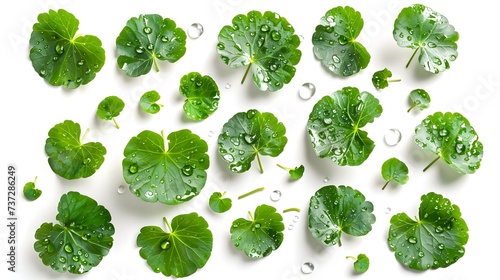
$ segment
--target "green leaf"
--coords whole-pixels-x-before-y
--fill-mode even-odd
[[[44,265],[49,266],[53,269],[60,272],[69,272],[75,274],[82,274],[89,271],[93,267],[97,266],[108,253],[113,244],[113,235],[115,231],[113,224],[111,222],[111,216],[108,210],[104,206],[98,205],[96,201],[89,197],[73,191],[61,196],[57,209],[58,211],[56,218],[60,224],[47,223],[43,223],[37,230],[35,234],[36,241],[34,244],[34,250],[38,253]]]
[[[394,181],[401,185],[406,184],[409,179],[408,172],[408,168],[405,163],[394,157],[389,159],[384,162],[381,169],[381,173],[383,178],[386,182],[382,189],[383,190],[388,185],[390,181]]]
[[[234,172],[241,173],[249,170],[252,161],[257,157],[261,173],[264,173],[260,159],[259,154],[266,156],[276,157],[282,152],[287,142],[285,126],[271,113],[266,112],[262,113],[256,110],[252,109],[245,112],[241,112],[234,115],[223,127],[222,132],[218,137],[219,153],[225,161],[229,163],[229,169]]]
[[[370,61],[371,56],[362,44],[355,41],[362,29],[364,23],[360,13],[349,6],[343,7],[339,6],[327,11],[316,28],[312,38],[313,50],[315,55],[328,70],[335,74],[343,76],[350,76],[367,67]]]
[[[388,241],[391,251],[394,251],[396,259],[403,264],[408,267],[415,270],[425,270],[431,268],[435,269],[447,267],[459,260],[465,253],[464,247],[468,240],[468,228],[465,221],[461,217],[461,213],[459,207],[451,203],[449,199],[443,197],[442,195],[431,192],[421,197],[421,203],[419,209],[419,216],[416,221],[412,220],[406,213],[400,213],[393,216],[390,221],[391,225],[389,229],[388,237]]]
[[[37,189],[36,188],[36,184],[37,178],[36,176],[33,182],[29,182],[25,184],[23,189],[23,193],[26,199],[30,201],[33,201],[37,199],[41,196],[42,192],[41,190]]]
[[[421,89],[415,89],[410,92],[410,97],[412,104],[412,106],[406,111],[409,112],[415,107],[416,107],[421,110],[423,110],[429,107],[430,106],[430,102],[431,100],[429,95],[425,90]]]
[[[146,92],[141,96],[140,101],[140,105],[141,109],[148,113],[153,114],[155,114],[159,112],[161,107],[163,107],[163,105],[161,104],[155,103],[161,98],[158,92],[154,90],[150,91]]]
[[[33,25],[33,29],[29,43],[31,48],[29,57],[35,70],[45,81],[54,86],[64,86],[71,89],[75,89],[92,81],[103,66],[105,61],[105,52],[103,48],[100,39],[94,36],[90,35],[81,36],[77,33],[79,25],[79,20],[72,14],[60,8],[58,11],[51,10],[47,13],[42,13],[38,15],[38,22]]]
[[[374,142],[369,138],[367,133],[360,129],[381,115],[382,108],[378,100],[371,94],[367,92],[359,92],[358,88],[350,87],[346,87],[341,90],[335,92],[330,96],[326,96],[317,102],[314,107],[309,116],[307,128],[313,148],[317,156],[321,158],[328,157],[334,162],[341,166],[356,166],[362,164],[369,156],[375,146]]]
[[[139,252],[141,257],[146,260],[153,271],[157,273],[161,272],[164,276],[185,277],[191,275],[206,264],[211,255],[213,243],[213,237],[208,224],[204,218],[193,212],[189,214],[182,214],[173,218],[171,228],[165,217],[164,221],[169,229],[168,233],[156,226],[146,226],[141,229],[140,233],[137,237],[137,245],[141,248]]]
[[[421,149],[437,154],[437,158],[428,165],[424,170],[425,171],[434,163],[441,158],[453,169],[460,174],[473,174],[480,166],[481,160],[483,156],[483,145],[478,139],[478,135],[467,119],[459,113],[445,112],[447,113],[437,112],[425,118],[415,129],[415,133],[414,140]]]
[[[436,74],[450,68],[450,62],[455,61],[458,55],[456,42],[459,38],[459,34],[455,30],[454,26],[450,24],[445,16],[421,4],[415,4],[411,6],[404,8],[400,13],[395,21],[394,26],[393,36],[398,46],[415,50],[406,66],[407,68],[411,61],[420,49],[419,62],[425,70]]]
[[[284,234],[283,236],[284,225],[282,216],[278,213],[274,207],[264,204],[257,207],[254,213],[254,218],[249,211],[250,220],[248,220],[241,218],[234,220],[230,229],[231,239],[232,242],[237,249],[243,251],[249,257],[253,259],[259,259],[267,256],[279,248],[283,241]]]
[[[222,194],[219,192],[215,192],[210,196],[209,201],[209,205],[212,210],[217,213],[223,213],[229,210],[232,206],[232,200],[229,198],[224,198],[225,192]]]
[[[282,164],[277,164],[277,166],[283,169],[288,171],[289,174],[291,179],[296,180],[302,178],[305,168],[303,165],[293,168],[281,165]]]
[[[308,227],[313,236],[327,246],[332,246],[336,244],[341,245],[341,236],[342,232],[354,236],[363,236],[367,234],[371,231],[372,225],[377,220],[372,213],[373,209],[373,204],[365,199],[364,195],[360,192],[348,186],[335,186],[331,185],[320,188],[310,200],[308,215]]]
[[[120,114],[123,109],[125,105],[123,101],[123,100],[116,96],[108,96],[100,102],[97,108],[96,114],[100,119],[107,120],[113,120],[114,123],[117,128],[119,128],[119,126],[116,121],[115,118],[116,117]]]
[[[382,69],[384,70],[377,71],[373,74],[372,78],[372,82],[376,89],[383,89],[389,86],[389,82],[398,82],[402,80],[400,79],[387,79],[391,77],[392,77],[392,72],[386,68]]]
[[[150,202],[159,201],[164,204],[173,205],[188,201],[197,195],[205,185],[207,175],[206,170],[209,166],[208,146],[206,142],[197,135],[186,129],[169,133],[165,141],[164,136],[148,130],[143,131],[129,141],[124,150],[124,158],[122,162],[123,177],[130,186],[130,191],[145,201]]]
[[[122,30],[116,40],[116,45],[118,57],[117,62],[119,67],[124,70],[126,75],[132,77],[148,74],[154,64],[156,71],[160,71],[156,60],[167,61],[173,63],[179,60],[186,53],[186,33],[180,28],[176,27],[176,23],[172,20],[168,18],[163,19],[162,16],[155,14],[140,15],[138,18],[134,17],[128,20],[126,25]]]
[[[298,48],[300,44],[300,40],[291,24],[283,17],[273,12],[267,11],[263,14],[257,11],[250,11],[247,15],[241,14],[234,17],[232,21],[232,26],[228,25],[224,26],[220,31],[218,38],[217,51],[223,62],[231,68],[236,68],[247,66],[247,69],[241,83],[243,83],[250,69],[252,70],[253,81],[260,90],[265,91],[277,91],[290,82],[294,76],[296,71],[295,66],[299,63],[302,53]]]
[[[349,256],[345,258],[350,258],[355,260],[354,264],[353,264],[355,271],[359,273],[363,273],[367,271],[369,267],[370,262],[368,257],[364,254],[358,254],[358,256],[357,257]]]
[[[219,90],[215,81],[209,76],[203,76],[199,73],[195,72],[188,73],[181,78],[179,90],[182,95],[187,98],[183,107],[186,117],[192,120],[201,120],[205,119],[210,115],[217,110],[219,99]]]
[[[80,142],[81,129],[79,124],[69,120],[65,120],[64,122],[57,124],[49,130],[45,146],[45,151],[48,157],[49,164],[54,173],[66,179],[70,179],[87,178],[94,174],[100,167],[104,161],[104,156],[107,152],[105,147],[100,142],[91,142],[83,144],[84,139],[89,130],[85,134]]]

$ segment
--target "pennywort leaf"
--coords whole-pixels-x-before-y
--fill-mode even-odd
[[[356,272],[361,273],[363,273],[367,271],[369,267],[370,262],[368,257],[364,254],[358,254],[358,256],[356,257],[352,256],[348,256],[345,258],[351,259],[355,260],[354,261],[353,265]]]
[[[411,107],[406,111],[409,112],[414,108],[417,107],[418,109],[423,110],[429,107],[430,106],[430,102],[431,100],[429,95],[425,90],[421,89],[415,89],[410,92],[410,98],[412,103]]]
[[[123,109],[125,105],[123,101],[123,100],[116,96],[108,96],[100,102],[97,108],[96,114],[100,119],[107,120],[112,120],[117,128],[119,128],[119,126],[115,119],[121,112]]]
[[[41,190],[36,188],[37,177],[36,176],[34,180],[35,181],[26,183],[23,188],[23,193],[26,199],[30,201],[33,201],[37,199],[41,196],[42,192]]]
[[[150,114],[154,114],[158,113],[163,105],[164,104],[158,104],[157,101],[161,98],[160,94],[156,91],[154,90],[153,90],[145,92],[141,97],[140,100],[140,105],[141,109]]]
[[[390,82],[398,82],[402,80],[400,79],[388,79],[392,77],[392,72],[386,68],[383,69],[375,72],[372,77],[372,82],[375,88],[379,89],[383,89],[387,87],[388,87]]]
[[[222,193],[222,194],[219,192],[215,192],[210,196],[209,201],[209,205],[212,210],[213,211],[217,213],[223,213],[229,210],[232,206],[232,201],[230,198],[224,197],[226,193],[226,192]]]
[[[408,172],[408,168],[405,163],[398,159],[393,157],[389,159],[384,162],[381,169],[381,173],[383,178],[386,182],[382,188],[383,191],[391,181],[394,181],[401,185],[406,184],[409,179]]]
[[[206,75],[204,76],[197,72],[192,72],[185,75],[181,78],[179,90],[180,92],[186,99],[183,107],[186,117],[192,120],[201,120],[205,119],[210,115],[217,110],[220,96],[218,87],[215,81],[211,77]]]
[[[277,164],[277,166],[283,169],[288,171],[289,174],[291,179],[296,180],[300,179],[302,177],[305,170],[305,167],[302,165],[298,166],[293,168],[289,167],[279,164]]]

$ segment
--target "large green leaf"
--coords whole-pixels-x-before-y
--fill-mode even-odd
[[[246,15],[240,14],[234,17],[232,21],[232,26],[224,26],[220,31],[218,38],[217,51],[222,61],[231,68],[236,68],[247,66],[247,70],[243,78],[242,83],[243,83],[251,67],[252,71],[253,81],[260,90],[265,91],[277,91],[290,82],[294,76],[296,71],[295,66],[299,63],[301,56],[301,52],[298,48],[300,44],[300,40],[298,36],[294,34],[294,29],[290,23],[283,17],[273,12],[267,11],[263,14],[257,11],[251,11]]]
[[[71,179],[86,178],[94,174],[100,167],[104,161],[104,156],[107,152],[105,147],[100,142],[91,142],[83,144],[83,138],[80,142],[81,129],[79,124],[70,120],[67,120],[54,126],[48,133],[45,146],[45,152],[49,157],[48,161],[51,168],[56,174],[66,179]]]
[[[124,180],[130,185],[130,191],[145,201],[150,202],[159,202],[171,205],[179,204],[189,200],[198,195],[205,184],[207,176],[206,170],[209,166],[208,146],[206,142],[197,135],[186,129],[169,133],[165,141],[164,136],[148,130],[142,132],[130,140],[126,146],[124,152],[125,157],[122,162]]]
[[[419,63],[423,66],[425,70],[436,74],[450,68],[450,62],[455,61],[458,55],[456,42],[459,38],[459,34],[455,30],[454,26],[449,23],[446,17],[430,8],[420,4],[415,4],[411,6],[404,8],[400,13],[394,24],[393,36],[398,45],[405,48],[410,48],[415,50],[406,66],[407,67],[417,52],[420,50]]]
[[[146,226],[141,229],[140,233],[137,237],[137,246],[141,247],[139,252],[141,257],[146,260],[148,264],[154,272],[158,273],[160,272],[166,276],[185,277],[193,274],[199,269],[203,267],[211,256],[213,241],[212,233],[208,228],[208,224],[204,218],[193,212],[189,214],[182,214],[173,218],[171,227],[165,217],[164,220],[169,230],[168,233],[156,226]]]
[[[86,84],[93,80],[104,64],[105,60],[105,52],[100,41],[97,37],[90,35],[81,36],[77,33],[79,24],[79,20],[72,14],[60,8],[58,11],[51,10],[47,13],[41,13],[38,17],[38,22],[33,25],[33,30],[31,34],[30,43],[31,48],[29,56],[35,71],[50,84],[56,86],[62,85],[68,88],[73,89]]]
[[[163,19],[162,16],[155,14],[149,14],[145,15],[140,15],[138,18],[134,17],[128,20],[126,25],[122,30],[116,40],[116,44],[118,57],[117,61],[119,66],[128,76],[135,77],[149,73],[154,63],[156,71],[160,71],[156,60],[167,61],[173,63],[179,60],[186,53],[186,33],[180,28],[176,27],[176,23],[172,20],[168,18]]]
[[[441,158],[451,167],[460,174],[473,174],[480,166],[481,160],[483,156],[483,145],[478,139],[478,135],[467,119],[459,113],[445,112],[447,113],[437,112],[425,118],[415,129],[414,141],[423,149],[431,152],[437,155],[437,158],[428,165],[424,170],[425,171],[435,162]]]
[[[369,138],[367,133],[360,129],[381,115],[382,108],[378,100],[371,94],[367,92],[359,92],[358,88],[350,87],[346,87],[341,90],[335,92],[330,96],[326,96],[317,102],[309,116],[307,128],[313,148],[317,156],[322,158],[328,157],[334,162],[342,166],[346,165],[353,166],[362,164],[369,156],[375,146],[374,142]]]
[[[322,18],[312,37],[313,50],[315,55],[329,71],[342,76],[349,76],[354,74],[367,67],[371,57],[363,45],[355,41],[362,29],[364,23],[360,13],[349,6],[343,7],[339,6],[329,10]]]
[[[348,186],[335,186],[331,185],[320,188],[310,200],[308,215],[308,227],[313,236],[327,246],[332,246],[337,244],[341,247],[341,236],[342,232],[354,236],[362,236],[367,234],[372,230],[372,225],[377,220],[373,214],[373,204],[365,199],[364,195],[360,192]]]
[[[69,192],[61,196],[58,206],[58,213],[56,217],[60,224],[44,223],[37,230],[35,234],[36,241],[34,244],[34,248],[44,264],[59,272],[63,272],[67,271],[76,274],[81,274],[86,272],[100,263],[103,257],[107,255],[113,244],[113,235],[115,231],[109,211],[105,207],[98,205],[96,201],[89,197],[76,192]]]
[[[219,148],[219,153],[225,161],[229,163],[229,167],[231,171],[239,173],[247,171],[250,167],[253,160],[257,157],[261,174],[263,170],[259,154],[274,157],[278,156],[283,150],[287,142],[285,134],[286,130],[285,126],[271,113],[266,112],[262,113],[256,110],[252,109],[245,112],[241,112],[234,115],[228,122],[224,124],[222,131],[218,138]]]
[[[262,258],[267,256],[279,248],[283,240],[284,235],[283,234],[284,227],[282,216],[278,213],[274,207],[264,204],[257,207],[254,213],[254,217],[249,211],[250,221],[243,218],[239,218],[234,221],[230,229],[231,241],[238,250],[242,250],[249,257],[255,259]]]
[[[185,114],[189,119],[196,120],[201,120],[205,119],[210,115],[217,110],[219,99],[219,90],[217,84],[211,77],[206,75],[204,76],[197,72],[192,72],[185,75],[181,78],[179,90],[182,95],[187,98],[185,101],[183,108]]]
[[[391,225],[389,229],[388,237],[388,241],[391,251],[395,251],[395,256],[397,260],[409,268],[417,270],[425,270],[431,268],[435,269],[449,266],[457,261],[464,255],[465,251],[464,246],[468,241],[468,228],[465,221],[461,217],[461,213],[459,207],[451,203],[449,199],[443,197],[442,195],[431,192],[421,197],[421,203],[419,209],[419,215],[417,221],[413,220],[405,213],[400,213],[393,216],[390,221]]]

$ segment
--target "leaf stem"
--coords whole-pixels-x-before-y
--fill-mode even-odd
[[[420,47],[416,49],[415,50],[410,59],[406,65],[406,67],[407,69],[409,65],[419,49],[420,49]]]
[[[357,261],[357,257],[351,256],[346,256],[346,259],[351,259]]]
[[[35,186],[37,181],[38,176],[36,176],[33,182],[34,184]]]
[[[224,191],[221,195],[220,199],[221,197],[221,199],[226,195],[226,191]]]
[[[429,168],[438,160],[442,157],[440,156],[439,156],[436,158],[423,169],[423,173],[424,172]]]
[[[265,189],[264,187],[260,187],[260,188],[255,189],[251,191],[239,196],[238,199],[240,199],[244,198],[253,194],[264,190]]]
[[[87,129],[84,134],[83,137],[82,137],[80,142],[83,143],[90,130],[90,128],[87,128]]]
[[[388,79],[387,82],[399,82],[402,80],[400,79]]]
[[[387,186],[391,180],[387,180],[389,181],[385,181],[387,182],[383,185],[382,190],[384,190]]]
[[[290,208],[283,210],[283,213],[285,213],[293,211],[300,212],[300,209],[298,208]]]
[[[163,217],[163,220],[167,227],[169,231],[169,233],[172,233],[172,229],[166,218],[167,217]]]
[[[249,64],[241,81],[241,84],[243,84],[249,71],[251,67],[252,63],[249,63]]]
[[[339,237],[339,241],[338,244],[340,248],[342,245],[341,239]]]
[[[289,170],[288,171],[295,169],[293,168],[292,168],[282,165],[278,163],[277,166],[285,170]]]
[[[418,105],[415,103],[407,110],[408,114],[412,109],[416,107]]]
[[[260,158],[259,154],[257,151],[256,156],[257,158],[260,171],[261,174],[265,173],[264,172]]]
[[[167,151],[166,141],[164,133],[164,130],[161,130],[161,134],[164,144],[164,148],[163,146],[164,151]]]
[[[159,72],[160,71],[159,67],[157,63],[156,57],[153,56],[153,60],[156,72]]]
[[[254,217],[252,215],[250,211],[248,211],[248,214],[251,220],[254,221]]]
[[[117,129],[118,128],[119,130],[120,127],[116,121],[114,117],[112,119]]]

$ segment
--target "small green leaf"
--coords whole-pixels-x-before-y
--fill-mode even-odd
[[[141,109],[148,113],[153,114],[155,114],[159,112],[161,107],[163,107],[163,105],[161,104],[155,103],[161,98],[158,92],[154,90],[150,91],[146,92],[141,96],[140,101],[140,105]]]
[[[66,179],[70,179],[87,178],[94,174],[100,167],[104,161],[104,156],[107,152],[105,147],[101,143],[97,142],[82,143],[84,139],[80,140],[81,130],[79,124],[70,120],[66,120],[56,125],[49,131],[45,146],[45,151],[48,157],[49,164],[54,173]],[[83,138],[89,132],[87,131]]]
[[[372,82],[376,89],[383,89],[389,86],[389,82],[398,82],[402,80],[400,79],[387,79],[391,77],[392,77],[392,72],[386,68],[382,69],[384,70],[377,71],[373,74],[372,78]]]
[[[164,220],[170,232],[165,232],[162,228],[155,226],[146,226],[141,229],[140,233],[137,237],[137,245],[141,248],[139,252],[141,257],[146,260],[148,264],[154,272],[161,273],[166,276],[173,276],[178,278],[190,276],[206,264],[211,255],[213,244],[213,238],[212,233],[208,227],[208,224],[204,218],[193,212],[189,214],[182,214],[177,216],[172,219],[172,225],[171,227],[165,217]]]
[[[217,213],[223,213],[229,210],[232,206],[232,200],[229,198],[224,198],[225,192],[222,194],[219,192],[215,192],[210,196],[209,201],[209,205],[212,210]]]
[[[296,180],[300,179],[302,177],[305,170],[305,168],[303,165],[293,168],[281,165],[282,164],[277,164],[277,166],[283,169],[288,171],[291,179]]]
[[[234,115],[223,127],[222,132],[218,137],[219,153],[224,160],[229,163],[229,169],[234,172],[241,173],[249,170],[252,161],[257,157],[260,171],[264,173],[260,159],[259,154],[266,156],[276,157],[282,152],[287,142],[287,137],[285,136],[286,128],[272,113],[265,112],[261,113],[256,110],[252,109],[245,112],[241,112]]]
[[[377,220],[373,214],[373,204],[365,199],[364,195],[360,192],[348,186],[335,186],[331,185],[320,188],[311,198],[309,206],[308,219],[308,225],[311,235],[328,247],[337,244],[341,247],[341,236],[342,232],[354,236],[363,236],[367,234],[371,231],[372,225]]]
[[[415,107],[416,107],[421,110],[423,110],[429,107],[430,106],[430,102],[431,100],[429,95],[425,90],[421,89],[415,89],[410,92],[410,97],[412,104],[412,106],[406,111],[409,112]]]
[[[406,184],[409,179],[408,172],[408,168],[405,163],[396,158],[390,158],[384,162],[381,169],[381,173],[383,178],[386,182],[382,189],[383,191],[390,181],[394,181],[401,185]]]
[[[243,251],[249,258],[257,259],[265,257],[272,253],[272,251],[277,250],[283,241],[284,234],[283,236],[284,225],[282,216],[278,213],[274,207],[264,204],[257,207],[254,214],[255,218],[249,213],[251,220],[247,220],[243,218],[239,218],[233,221],[231,228],[230,228],[231,240],[236,249]]]
[[[480,166],[481,160],[483,156],[483,145],[478,139],[478,135],[467,119],[459,113],[445,112],[447,113],[437,112],[425,118],[415,129],[415,133],[414,140],[418,146],[424,150],[429,151],[437,155],[437,158],[424,168],[424,172],[434,163],[441,158],[453,169],[460,174],[473,174]]]
[[[167,139],[162,135],[146,130],[131,138],[124,150],[124,158],[122,162],[122,171],[124,179],[130,186],[130,191],[143,200],[149,202],[159,201],[164,204],[173,205],[188,201],[199,194],[206,182],[207,176],[206,171],[210,164],[207,143],[197,135],[186,129],[169,133]]]
[[[350,76],[367,67],[370,61],[371,57],[363,45],[355,41],[362,29],[364,23],[359,12],[348,6],[344,7],[339,6],[329,10],[323,16],[312,37],[313,50],[316,57],[321,61],[322,65],[335,74],[343,76]]]
[[[242,85],[247,75],[252,68],[252,77],[255,84],[261,91],[276,91],[280,89],[291,81],[295,74],[295,66],[299,63],[302,53],[298,48],[300,44],[300,40],[291,24],[283,17],[276,13],[267,11],[263,14],[257,11],[251,11],[246,15],[240,14],[234,17],[232,21],[232,25],[227,25],[222,28],[218,36],[217,52],[225,64],[231,68],[248,67],[241,82]]]
[[[417,221],[412,220],[406,213],[400,213],[393,216],[390,221],[391,225],[389,229],[388,238],[388,243],[391,251],[395,252],[395,256],[398,261],[408,267],[415,270],[423,270],[441,268],[447,267],[458,261],[465,253],[464,247],[468,241],[468,228],[465,221],[461,216],[460,210],[458,206],[451,203],[449,199],[443,197],[442,195],[431,192],[422,196]]]
[[[116,117],[120,114],[123,109],[125,105],[123,101],[123,100],[116,96],[108,96],[100,102],[97,108],[96,114],[100,119],[107,120],[113,120],[114,123],[117,128],[119,128],[119,126],[116,121],[115,118]]]
[[[369,138],[367,133],[360,129],[380,116],[382,112],[382,108],[378,100],[371,94],[367,92],[359,92],[358,88],[350,87],[346,87],[341,90],[335,92],[328,96],[324,97],[316,103],[309,116],[307,127],[308,132],[312,146],[317,156],[321,158],[327,157],[340,166],[356,166],[361,164],[368,158],[375,146],[374,142]]]
[[[183,29],[177,27],[175,22],[168,18],[163,19],[162,16],[155,14],[149,14],[129,19],[116,40],[116,45],[118,56],[117,62],[119,67],[124,70],[126,75],[132,77],[148,74],[154,64],[156,71],[159,71],[157,60],[166,61],[173,63],[183,57],[186,51],[186,34]]]
[[[33,201],[37,199],[41,196],[42,192],[41,190],[37,189],[36,188],[36,184],[37,178],[36,176],[34,180],[35,181],[26,183],[23,189],[23,193],[26,199],[30,201]]]
[[[359,273],[363,273],[367,271],[369,267],[370,262],[368,257],[364,254],[358,254],[358,256],[357,257],[349,256],[345,258],[350,258],[355,260],[355,262],[353,264],[355,271]]]
[[[459,38],[459,34],[455,30],[454,26],[450,24],[445,16],[421,4],[415,4],[409,7],[403,8],[394,23],[393,36],[399,47],[410,48],[415,50],[406,66],[407,68],[411,61],[420,49],[419,62],[425,70],[436,74],[450,68],[450,63],[456,60],[458,55],[456,42]]]
[[[179,90],[182,95],[187,98],[183,107],[186,117],[192,120],[201,120],[205,119],[210,115],[217,110],[219,99],[219,90],[217,84],[211,77],[206,75],[204,76],[196,72],[192,72],[185,75],[181,78]]]
[[[97,266],[108,253],[113,245],[113,235],[115,231],[113,224],[111,222],[111,216],[108,210],[104,206],[98,205],[96,201],[89,197],[76,192],[69,192],[61,196],[57,209],[58,211],[56,218],[60,224],[44,223],[37,230],[35,234],[36,241],[34,244],[34,248],[44,264],[59,272],[67,272],[75,274],[82,274],[89,271],[93,267]]]
[[[81,36],[77,33],[79,25],[79,20],[72,14],[60,8],[58,11],[51,10],[47,13],[42,13],[38,15],[38,22],[33,25],[33,29],[30,40],[30,59],[35,70],[45,81],[54,86],[58,86],[62,85],[71,89],[75,89],[92,81],[103,66],[105,61],[105,52],[103,48],[100,39],[94,36],[90,35]]]

